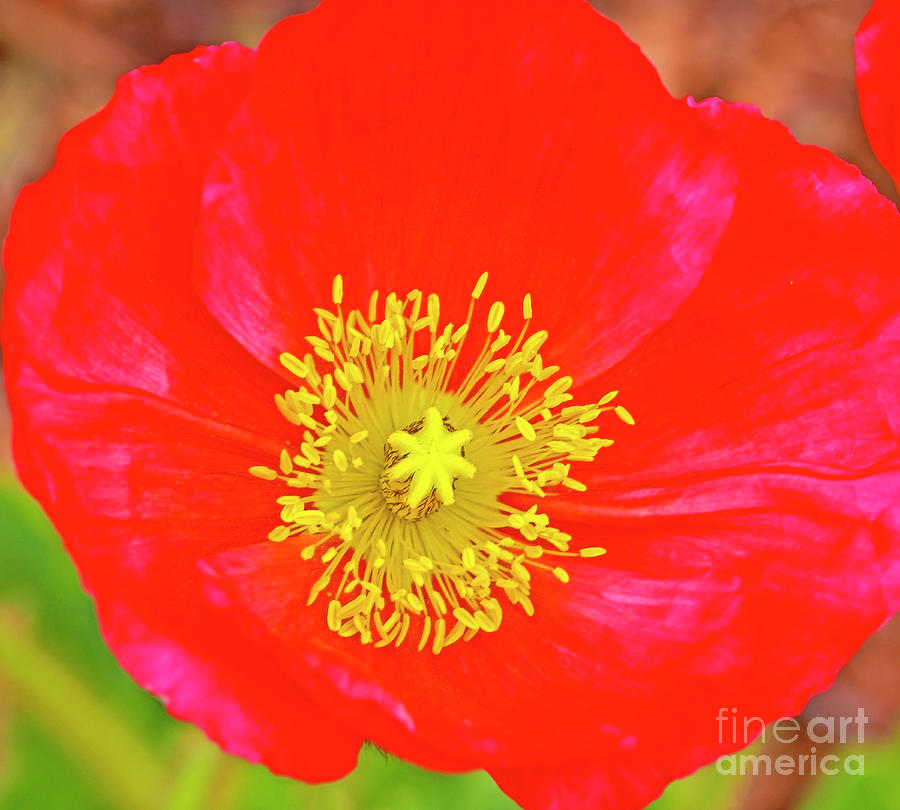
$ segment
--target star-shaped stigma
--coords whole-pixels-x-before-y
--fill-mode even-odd
[[[396,431],[388,436],[388,443],[406,455],[388,471],[388,475],[394,482],[411,478],[407,501],[410,507],[415,508],[433,491],[443,504],[454,503],[453,481],[460,476],[471,478],[475,472],[475,467],[462,456],[462,447],[473,438],[470,430],[448,430],[439,411],[430,406],[425,413],[422,428],[418,432]]]

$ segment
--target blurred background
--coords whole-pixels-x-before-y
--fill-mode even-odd
[[[334,785],[309,786],[272,776],[264,769],[223,755],[193,728],[172,720],[155,700],[139,690],[119,668],[99,638],[91,606],[51,526],[15,482],[9,448],[9,416],[0,391],[0,810],[273,810],[308,808],[319,810],[458,808],[495,810],[514,807],[483,773],[455,776],[428,773],[390,759],[375,749],[365,750],[355,773]],[[642,46],[673,94],[751,102],[787,125],[800,141],[824,146],[857,165],[888,195],[896,198],[891,182],[872,156],[860,123],[854,86],[852,35],[869,5],[868,0],[596,0],[594,6],[615,20]],[[309,9],[315,2],[251,0],[0,0],[0,237],[5,235],[10,209],[20,187],[49,168],[60,134],[106,103],[118,74],[200,44],[234,40],[253,46],[269,26],[284,15]],[[862,706],[870,719],[863,776],[843,774],[824,778],[723,776],[712,766],[669,787],[654,810],[702,809],[777,810],[784,808],[894,810],[900,806],[900,624],[894,621],[870,640],[844,671],[833,688],[808,706],[807,715],[852,715]],[[811,742],[802,738],[793,746],[765,745],[765,754],[807,753]]]

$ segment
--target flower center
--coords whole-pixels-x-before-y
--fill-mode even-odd
[[[545,330],[528,334],[533,308],[530,294],[523,301],[524,325],[515,340],[500,327],[506,308],[496,301],[489,310],[484,341],[464,372],[457,369],[488,276],[484,272],[474,287],[465,323],[440,325],[440,298],[414,290],[404,298],[388,294],[379,317],[378,292],[372,293],[366,315],[358,310],[343,314],[343,280],[337,275],[331,291],[336,310],[315,309],[320,335],[307,337],[311,350],[302,357],[284,352],[280,362],[300,383],[274,399],[281,414],[297,428],[296,445],[282,450],[277,469],[258,465],[249,472],[260,478],[280,481],[288,488],[277,497],[282,520],[269,534],[270,541],[300,540],[300,561],[320,574],[310,589],[308,605],[325,595],[324,620],[333,632],[381,647],[418,638],[417,647],[438,653],[452,643],[500,628],[504,610],[515,606],[532,616],[531,574],[542,569],[568,583],[565,559],[603,555],[600,546],[569,550],[573,537],[553,527],[535,503],[525,510],[505,502],[504,495],[544,497],[555,488],[583,492],[586,486],[570,476],[571,464],[592,459],[613,441],[597,437],[596,418],[609,411],[628,424],[634,423],[626,408],[612,404],[616,391],[589,405],[571,405],[571,377],[558,377],[559,367],[545,366],[539,352],[547,338]]]

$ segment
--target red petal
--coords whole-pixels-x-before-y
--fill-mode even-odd
[[[678,730],[679,745],[667,751],[645,750],[596,789],[622,791],[613,806],[640,807],[672,779],[721,753],[712,719],[718,707],[740,707],[740,715],[770,720],[796,712],[813,693],[825,687],[862,641],[900,606],[900,409],[896,397],[900,375],[900,291],[895,280],[900,228],[896,211],[856,171],[822,150],[798,146],[781,127],[748,108],[711,102],[703,109],[730,140],[741,171],[734,217],[705,278],[671,321],[595,385],[593,393],[619,387],[638,425],[614,429],[618,445],[602,452],[591,473],[576,475],[588,484],[588,494],[546,504],[546,510],[581,543],[611,549],[598,564],[621,584],[634,579],[633,606],[664,582],[680,583],[679,594],[657,618],[658,638],[645,606],[634,609],[632,630],[621,629],[635,662],[617,661],[618,677],[670,683],[661,696],[631,686],[632,711]],[[587,760],[567,770],[497,774],[500,784],[520,801],[540,807],[593,779]],[[702,640],[703,616],[718,617],[722,626]]]
[[[599,456],[594,483],[606,493],[655,489],[662,499],[707,477],[794,473],[816,479],[860,478],[896,466],[900,431],[900,401],[895,397],[900,373],[900,288],[896,280],[896,257],[900,251],[900,219],[894,206],[874,190],[858,171],[821,149],[799,146],[780,125],[761,118],[756,110],[715,102],[702,107],[729,140],[742,171],[736,210],[720,248],[699,286],[666,325],[589,390],[578,391],[581,399],[615,387],[639,424],[634,427],[610,425],[619,442]]]
[[[262,647],[240,632],[234,615],[209,603],[198,577],[197,560],[204,555],[262,540],[278,518],[269,482],[254,479],[242,471],[277,451],[273,444],[237,428],[187,415],[148,396],[71,388],[63,398],[27,371],[17,380],[17,400],[28,408],[14,408],[18,454],[29,453],[30,469],[45,471],[49,483],[44,503],[77,563],[86,588],[95,595],[107,640],[125,668],[146,688],[162,697],[173,714],[196,723],[226,749],[308,782],[337,778],[353,768],[362,738],[354,724],[319,708]]]
[[[859,27],[855,42],[857,85],[863,122],[872,147],[882,164],[887,168],[895,182],[900,186],[900,96],[897,85],[897,77],[900,72],[900,10],[895,0],[876,0]]]
[[[314,783],[337,779],[353,770],[363,738],[351,730],[348,725],[305,696],[266,651],[236,633],[234,618],[222,610],[217,614],[196,601],[187,615],[180,604],[178,610],[158,609],[145,615],[154,621],[150,627],[123,600],[98,598],[97,605],[104,636],[123,666],[143,686],[164,699],[167,710],[176,717],[196,723],[228,752],[264,764],[275,772]]]
[[[495,770],[490,773],[501,789],[523,807],[550,810],[569,808],[576,810],[630,810],[644,807],[660,794],[659,785],[672,781],[656,765],[652,758],[647,759],[647,752],[633,748],[615,753],[615,767],[602,767],[608,760],[593,759],[554,764],[551,768],[540,764],[517,770]]]
[[[259,358],[271,364],[281,350],[303,351],[303,336],[315,329],[311,307],[330,305],[330,283],[336,272],[345,275],[348,302],[359,307],[374,288],[403,294],[413,288],[441,294],[444,315],[458,322],[465,315],[470,291],[482,270],[491,271],[484,304],[501,297],[515,319],[524,292],[533,293],[537,321],[554,335],[547,361],[566,356],[569,372],[587,377],[611,364],[670,316],[694,285],[714,249],[732,202],[730,165],[697,117],[667,94],[650,65],[618,29],[583,2],[462,2],[449,15],[443,5],[406,0],[374,4],[327,1],[310,14],[284,21],[267,36],[260,48],[259,75],[246,111],[234,123],[206,184],[205,252],[199,269],[204,299],[228,330]]]
[[[3,324],[4,362],[14,424],[14,448],[19,473],[59,527],[89,589],[98,595],[98,607],[110,644],[139,682],[166,699],[175,714],[196,721],[227,749],[311,781],[338,777],[353,767],[361,738],[346,724],[335,733],[332,717],[319,709],[247,639],[236,637],[231,618],[208,604],[197,583],[196,559],[215,550],[260,539],[278,519],[270,487],[246,474],[247,468],[277,455],[288,427],[271,403],[280,380],[254,360],[206,312],[190,285],[190,268],[202,177],[209,150],[245,93],[254,54],[236,45],[199,50],[125,76],[109,106],[63,138],[54,170],[22,194],[15,210],[3,260],[9,273]]]
[[[273,408],[243,408],[246,398],[259,400],[261,386],[272,395],[280,383],[240,348],[205,311],[189,282],[202,178],[211,147],[246,92],[254,53],[233,44],[177,56],[158,66],[144,68],[121,78],[111,104],[63,137],[55,167],[37,183],[24,189],[14,210],[3,260],[8,273],[3,331],[7,377],[15,399],[16,369],[22,355],[60,390],[71,380],[150,393],[195,411],[238,422],[271,435],[281,420]]]
[[[215,602],[233,608],[242,625],[291,675],[330,710],[350,724],[364,723],[367,737],[397,754],[426,767],[447,771],[461,771],[479,767],[480,758],[456,734],[435,744],[418,730],[420,719],[412,716],[393,687],[393,679],[398,676],[405,682],[419,677],[419,688],[431,692],[436,701],[443,693],[431,654],[410,653],[409,646],[396,650],[375,650],[340,638],[327,628],[321,603],[311,608],[306,603],[310,588],[321,573],[314,564],[302,560],[299,553],[303,543],[291,539],[278,544],[268,542],[211,555],[201,566],[208,576],[208,589]],[[458,699],[441,706],[440,714],[469,711]],[[373,677],[359,678],[360,667],[369,668],[373,652],[380,673]],[[465,715],[456,714],[456,724],[471,725]]]

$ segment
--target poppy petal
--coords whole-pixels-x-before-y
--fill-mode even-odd
[[[553,522],[585,544],[609,547],[601,565],[628,577],[701,583],[709,590],[692,612],[720,616],[723,627],[679,662],[663,658],[645,668],[646,676],[681,684],[692,666],[691,686],[670,697],[671,707],[657,705],[654,695],[640,695],[640,710],[676,728],[685,747],[667,755],[645,751],[635,762],[642,779],[629,774],[622,787],[665,783],[713,757],[720,742],[710,719],[718,705],[740,707],[741,716],[771,719],[796,713],[811,695],[825,687],[862,641],[900,607],[900,411],[895,394],[900,373],[900,300],[895,267],[900,241],[896,211],[857,171],[822,150],[797,145],[782,126],[764,119],[752,108],[709,101],[700,107],[730,140],[740,172],[735,213],[704,279],[669,323],[596,383],[593,393],[621,387],[638,425],[612,429],[618,444],[603,451],[590,472],[578,476],[588,485],[586,494],[546,503]],[[541,777],[534,771],[494,775],[514,797],[563,796],[591,776],[590,762]],[[632,654],[640,658],[642,621],[628,635]],[[658,652],[678,644],[671,635],[647,645]],[[686,609],[685,590],[662,622]],[[727,583],[733,583],[733,600],[718,599]],[[696,718],[707,722],[705,740]]]
[[[242,403],[262,386],[275,391],[280,382],[257,363],[206,313],[190,285],[190,268],[199,210],[200,185],[210,149],[246,92],[255,53],[233,43],[219,48],[204,48],[128,74],[120,80],[114,98],[104,109],[65,135],[60,144],[55,166],[44,178],[23,190],[14,210],[3,259],[9,275],[3,324],[6,374],[14,398],[19,354],[27,349],[29,363],[62,391],[71,379],[150,393],[201,413],[212,414],[271,435],[278,429],[279,417],[270,407],[253,414]]]
[[[670,97],[639,50],[585,2],[463,2],[448,15],[444,6],[405,0],[374,5],[327,0],[312,13],[280,22],[260,45],[258,75],[248,106],[234,122],[206,181],[204,243],[198,274],[204,300],[228,330],[260,359],[276,367],[280,351],[304,352],[304,335],[316,333],[312,307],[330,305],[331,277],[344,274],[347,306],[363,307],[373,289],[404,294],[413,287],[439,294],[448,319],[464,318],[472,287],[483,270],[492,273],[485,294],[517,311],[524,292],[532,292],[537,318],[554,335],[547,362],[566,356],[569,372],[587,378],[613,363],[667,318],[692,289],[716,245],[732,205],[733,171],[720,146],[694,114]]]
[[[709,477],[755,473],[808,475],[811,480],[863,478],[896,466],[900,431],[900,405],[894,393],[900,372],[900,288],[896,285],[895,258],[900,248],[900,220],[892,203],[879,195],[859,171],[820,149],[797,145],[784,128],[749,108],[709,101],[701,108],[729,139],[742,172],[737,205],[721,245],[702,282],[668,323],[607,375],[578,394],[583,398],[611,388],[620,389],[638,426],[609,426],[618,443],[604,451],[593,466],[592,482],[602,489],[593,500],[614,504],[616,492],[634,492],[681,481],[689,485]],[[759,215],[765,205],[771,216]]]
[[[875,0],[860,26],[855,39],[856,79],[863,122],[870,142],[879,160],[890,173],[896,184],[900,184],[900,95],[897,90],[897,77],[900,72],[900,49],[896,46],[900,39],[900,10],[894,0]]]
[[[72,387],[62,398],[27,369],[17,380],[17,457],[28,456],[30,470],[45,472],[47,484],[31,479],[77,563],[86,589],[94,595],[104,634],[122,664],[141,685],[163,698],[172,714],[196,723],[227,750],[309,782],[337,778],[352,770],[363,738],[352,725],[319,708],[252,638],[239,635],[234,617],[209,601],[198,576],[197,560],[204,555],[264,539],[273,522],[268,483],[242,473],[263,454],[271,455],[274,449],[246,431],[179,411],[149,396]],[[67,476],[56,474],[65,464]]]
[[[103,598],[96,600],[103,635],[124,668],[150,692],[163,697],[167,710],[175,717],[195,723],[227,752],[267,766],[273,772],[310,782],[331,781],[342,777],[354,769],[363,738],[304,694],[264,651],[236,634],[233,617],[206,609],[192,610],[187,621],[184,611],[144,613],[142,619],[122,598]],[[147,617],[152,617],[153,625],[146,624]]]
[[[235,637],[229,619],[210,605],[196,583],[196,559],[214,549],[259,540],[270,529],[272,502],[266,484],[245,474],[248,467],[280,451],[279,433],[288,427],[272,405],[271,392],[279,379],[256,361],[206,313],[190,285],[190,263],[206,154],[245,93],[254,53],[237,45],[200,49],[124,76],[110,105],[63,138],[54,169],[21,194],[3,256],[9,275],[3,324],[4,365],[14,423],[14,452],[20,476],[58,526],[89,590],[97,594],[98,610],[111,646],[139,682],[164,698],[175,715],[195,721],[227,749],[312,781],[335,778],[352,769],[361,739],[346,724],[333,733],[333,718],[316,707],[286,677]],[[304,722],[318,728],[315,737],[296,734]]]

